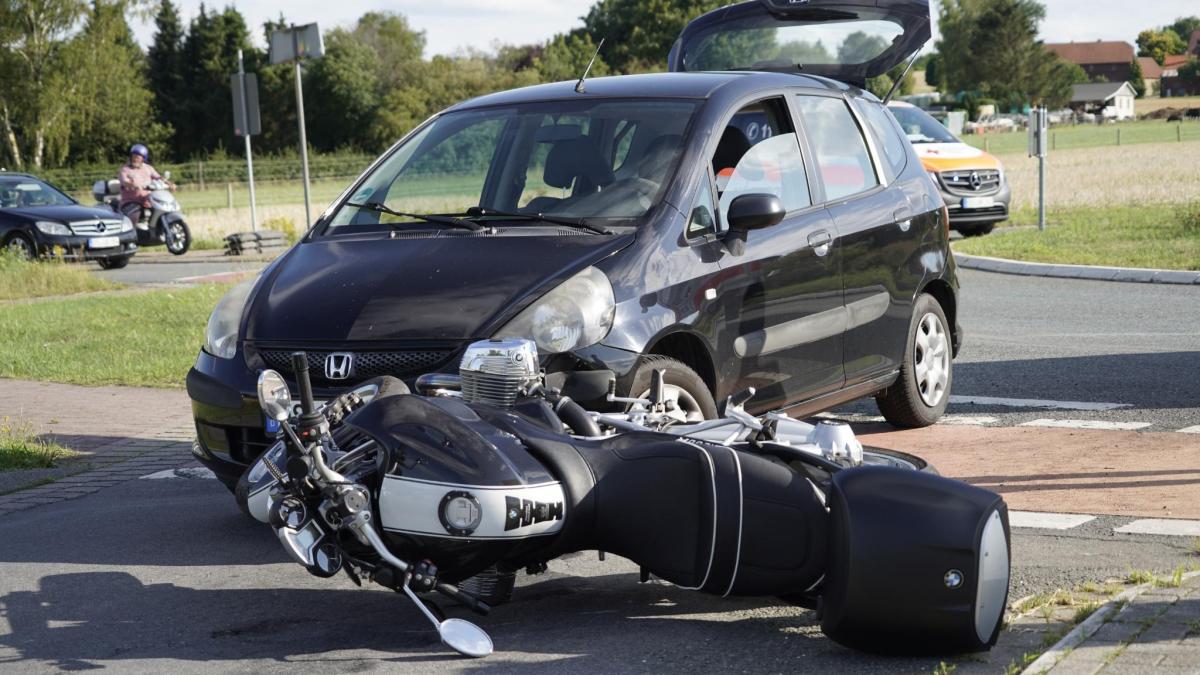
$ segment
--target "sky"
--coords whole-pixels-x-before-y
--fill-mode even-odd
[[[298,23],[318,22],[323,29],[352,25],[357,18],[368,11],[394,11],[404,14],[415,28],[426,32],[427,56],[455,53],[468,47],[490,51],[497,43],[521,44],[538,42],[581,25],[581,18],[596,0],[455,0],[451,2],[423,0],[293,0],[287,3],[287,18]],[[1172,23],[1177,17],[1200,13],[1200,4],[1195,0],[1044,0],[1048,15],[1042,26],[1042,39],[1047,42],[1123,40],[1135,45],[1137,33],[1144,29]],[[278,0],[230,0],[247,18],[257,40],[261,40],[261,23],[280,14]],[[202,0],[177,0],[186,22],[198,12]],[[153,38],[153,23],[147,23],[138,30],[139,42],[147,46]],[[225,5],[225,0],[207,0],[208,7]]]

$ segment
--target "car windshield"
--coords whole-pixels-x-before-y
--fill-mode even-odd
[[[38,180],[21,176],[0,176],[0,208],[17,208],[47,206],[63,206],[75,204],[76,202],[55,188]]]
[[[700,103],[691,100],[597,99],[567,102],[559,101],[468,110],[443,114],[390,153],[339,206],[326,232],[335,234],[339,228],[356,229],[415,220],[403,214],[463,214],[474,207],[529,216],[545,215],[613,225],[632,225],[658,203],[675,171],[688,124]]]
[[[930,115],[919,108],[906,106],[888,106],[889,110],[897,120],[907,136],[912,143],[956,143],[960,142],[948,129]]]
[[[780,20],[767,13],[713,26],[708,32],[692,39],[683,57],[688,71],[708,71],[776,69],[797,66],[804,67],[865,64],[882,55],[904,31],[901,25],[885,19],[818,22]]]

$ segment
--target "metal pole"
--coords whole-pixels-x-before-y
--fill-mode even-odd
[[[252,232],[257,232],[257,219],[251,143],[248,112],[247,107],[244,77],[243,51],[238,49],[238,71],[243,88],[243,93],[241,99],[241,118],[244,125],[243,134],[248,173],[248,182],[250,203]]]
[[[300,142],[305,210],[306,215],[305,224],[305,230],[312,224],[310,202],[310,185],[304,107],[303,102],[301,61],[299,51],[298,32],[293,24],[291,29],[295,59],[295,83]]]
[[[1044,231],[1046,224],[1045,206],[1046,178],[1045,164],[1046,158],[1044,135],[1047,129],[1047,111],[1044,107],[1038,110],[1037,116],[1040,140],[1039,147],[1039,231]]]

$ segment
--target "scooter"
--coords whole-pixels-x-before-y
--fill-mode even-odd
[[[148,187],[150,207],[143,207],[135,214],[124,212],[120,205],[120,184],[118,180],[96,181],[93,186],[93,195],[97,202],[105,204],[114,211],[130,217],[137,233],[139,247],[164,245],[172,255],[181,255],[187,252],[191,243],[190,230],[181,211],[181,206],[167,184],[171,173],[167,171],[163,180],[153,180]]]
[[[532,340],[508,339],[476,342],[466,350],[458,374],[428,374],[416,380],[417,395],[395,377],[375,378],[318,407],[313,398],[305,353],[291,359],[301,404],[293,404],[289,382],[275,370],[261,372],[257,395],[266,418],[279,422],[281,439],[245,473],[235,491],[242,509],[270,525],[289,556],[318,578],[344,573],[358,585],[365,579],[406,595],[436,628],[445,644],[466,657],[491,654],[494,642],[479,626],[460,619],[440,619],[421,596],[437,592],[483,615],[512,596],[515,572],[544,573],[548,561],[573,551],[594,550],[620,555],[641,566],[643,583],[653,576],[689,590],[724,596],[771,596],[818,611],[823,633],[843,645],[872,652],[948,654],[989,649],[998,638],[1009,590],[1010,536],[1006,504],[992,492],[938,476],[919,457],[862,447],[846,424],[808,424],[777,413],[754,418],[743,410],[752,388],[725,401],[723,419],[680,424],[658,372],[645,399],[608,398],[619,413],[589,411],[544,383]]]

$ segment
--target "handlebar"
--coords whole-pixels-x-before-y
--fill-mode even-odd
[[[304,352],[296,352],[292,354],[292,365],[298,384],[301,401],[302,413],[307,416],[313,414],[316,410],[309,372],[307,356]]]

